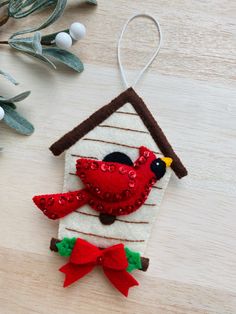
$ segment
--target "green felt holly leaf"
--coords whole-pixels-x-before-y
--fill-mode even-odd
[[[50,57],[51,57],[73,69],[78,72],[82,72],[84,69],[83,63],[82,63],[78,57],[71,53],[65,50],[56,47],[52,47],[50,48],[43,48],[43,56]]]
[[[59,254],[62,256],[66,256],[67,257],[71,255],[73,249],[76,242],[76,238],[65,238],[60,242],[56,243],[56,245],[58,249]]]
[[[140,253],[131,250],[127,247],[125,247],[125,251],[127,259],[129,264],[126,271],[131,272],[136,269],[141,269],[142,265],[141,262],[141,258]]]
[[[1,103],[1,107],[2,107],[5,113],[3,120],[8,126],[14,129],[19,133],[23,134],[24,135],[30,135],[34,132],[34,128],[33,125],[24,118],[17,113],[13,108],[6,104]]]

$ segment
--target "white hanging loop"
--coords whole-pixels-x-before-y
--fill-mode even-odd
[[[144,73],[149,67],[155,59],[157,56],[160,50],[162,42],[162,36],[161,29],[159,23],[153,16],[146,14],[135,14],[135,15],[128,19],[126,23],[124,24],[118,43],[117,53],[118,59],[119,68],[120,70],[122,79],[125,86],[127,88],[129,87],[122,63],[121,58],[121,44],[123,37],[128,25],[129,25],[131,21],[137,18],[142,17],[148,18],[154,22],[157,28],[158,34],[158,42],[159,42],[156,49],[154,53],[148,62],[140,72],[137,77],[132,87],[135,87],[138,82]]]

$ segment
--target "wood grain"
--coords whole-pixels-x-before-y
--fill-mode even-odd
[[[1,78],[0,94],[12,95],[28,89],[32,89],[32,95],[18,106],[18,110],[36,125],[36,133],[30,137],[21,137],[0,123],[0,144],[5,150],[0,156],[0,202],[1,206],[0,229],[1,242],[0,247],[0,312],[4,314],[53,313],[145,313],[152,314],[187,313],[234,314],[236,310],[236,237],[235,228],[236,176],[236,155],[235,56],[235,2],[230,0],[189,1],[185,0],[174,1],[150,0],[144,1],[100,0],[98,8],[76,7],[76,1],[70,1],[64,17],[48,31],[54,31],[65,28],[72,22],[78,20],[86,24],[88,32],[86,39],[72,47],[85,63],[85,72],[80,75],[75,74],[60,65],[55,73],[44,65],[1,46],[0,68],[13,74],[22,85],[14,87]],[[63,277],[57,270],[66,260],[48,250],[50,238],[57,235],[58,224],[45,218],[33,205],[31,198],[34,194],[61,191],[63,182],[64,157],[55,158],[47,149],[54,141],[122,91],[122,86],[116,62],[116,42],[123,24],[130,15],[140,11],[150,12],[159,18],[165,40],[160,55],[137,89],[164,130],[166,135],[189,170],[189,176],[179,181],[173,175],[167,189],[158,219],[153,230],[145,256],[151,258],[148,272],[135,274],[141,286],[132,290],[127,300],[113,290],[98,269],[76,284],[67,289],[61,288]],[[152,52],[155,44],[154,27],[147,21],[147,28],[140,19],[131,24],[124,40],[122,54],[129,78],[133,78]],[[10,20],[0,31],[0,40],[4,40],[18,27],[28,27],[40,22],[36,15],[27,21]]]

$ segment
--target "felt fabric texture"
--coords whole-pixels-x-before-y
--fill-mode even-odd
[[[125,247],[126,259],[127,257],[128,262],[128,266],[126,270],[129,272],[131,272],[136,269],[140,269],[142,268],[141,257],[139,252],[135,252],[131,250],[127,247]]]
[[[104,157],[103,161],[117,162],[119,163],[128,165],[133,166],[133,162],[132,161],[126,154],[119,152],[114,152],[110,154],[108,154],[108,155]]]
[[[62,256],[70,256],[71,254],[76,241],[76,238],[69,239],[67,238],[62,239],[64,240],[59,240],[55,238],[52,238],[50,242],[50,250],[54,252],[58,252]],[[135,269],[137,269],[143,271],[147,271],[149,264],[149,259],[145,257],[139,256],[141,255],[137,252],[131,250],[127,247],[125,247],[126,256],[128,261],[131,266],[129,265],[127,269],[127,271],[135,265]],[[63,242],[62,246],[58,245]]]
[[[88,194],[85,190],[79,190],[81,191],[76,191],[56,194],[52,194],[35,196],[34,195],[33,200],[35,204],[49,219],[53,219],[53,220],[64,217],[83,205],[87,204],[89,199]]]
[[[128,263],[127,269],[125,269],[129,272],[131,272],[136,269],[141,269],[142,267],[141,257],[139,252],[136,252],[131,250],[127,247],[125,247],[125,252]],[[58,250],[58,252],[61,256],[68,257],[72,254],[73,249],[76,243],[76,238],[65,238],[61,241],[56,243],[56,246]]]
[[[178,177],[181,178],[187,175],[187,171],[186,169],[174,151],[163,132],[152,115],[143,101],[137,94],[132,87],[130,87],[113,100],[107,105],[101,108],[80,124],[71,131],[66,134],[60,139],[51,146],[50,149],[54,155],[59,155],[78,141],[98,125],[100,124],[127,103],[131,103],[133,107],[136,111],[142,120],[144,125],[147,129],[162,153],[163,154],[172,158],[173,159],[172,168]],[[128,130],[132,130],[132,128],[128,128]],[[143,133],[140,130],[139,133]],[[119,129],[119,125],[117,128]]]
[[[66,153],[65,160],[64,192],[82,189],[84,185],[76,175],[76,160],[83,157],[88,158],[92,157],[96,160],[103,160],[107,155],[118,151],[125,154],[134,162],[139,156],[139,147],[145,143],[146,147],[153,151],[158,158],[163,156],[142,120],[132,105],[128,103],[122,107],[111,115],[68,149]],[[151,230],[158,214],[160,204],[171,174],[170,168],[168,168],[165,175],[152,189],[145,204],[136,211],[126,216],[119,216],[112,225],[105,225],[100,222],[98,213],[94,212],[88,205],[85,205],[78,210],[60,220],[58,238],[62,239],[65,237],[81,237],[99,247],[107,247],[119,243],[123,243],[135,251],[144,253]]]
[[[78,159],[76,166],[77,171],[76,172],[85,186],[86,191],[89,195],[89,203],[90,207],[97,211],[113,215],[127,215],[140,208],[147,199],[152,187],[157,181],[156,177],[160,178],[165,175],[166,167],[160,163],[166,164],[161,160],[157,159],[154,153],[153,153],[142,145],[139,149],[139,155],[133,166],[123,165],[119,163],[99,161],[83,158]],[[155,169],[153,166],[153,161],[155,165]]]
[[[134,278],[134,277],[127,272],[128,262],[123,244],[118,244],[107,248],[103,250],[100,249],[88,242],[82,239],[78,238],[75,244],[71,254],[69,262],[60,268],[60,271],[64,273],[65,275],[64,287],[66,287],[85,276],[87,274],[92,271],[95,266],[101,266],[105,275],[117,290],[127,297],[129,288],[139,284]]]
[[[58,253],[62,256],[64,256],[69,257],[71,254],[76,242],[76,238],[65,238],[61,241],[56,243],[56,246],[58,250]]]
[[[106,216],[105,224],[111,224],[114,220],[114,216],[127,215],[139,209],[147,199],[152,188],[156,181],[163,177],[166,171],[168,158],[163,159],[157,158],[154,153],[142,145],[139,149],[139,156],[132,166],[122,164],[117,162],[99,161],[86,158],[79,158],[76,163],[76,174],[84,184],[84,188],[77,191],[48,195],[36,196],[32,199],[38,207],[42,210],[45,215],[52,219],[62,218],[87,203],[94,210],[107,215],[112,215],[113,221],[108,221]],[[103,224],[104,220],[100,214],[100,220]]]
[[[100,213],[99,215],[99,219],[102,224],[106,225],[110,225],[114,223],[116,219],[116,216],[114,215],[109,214],[105,213]]]

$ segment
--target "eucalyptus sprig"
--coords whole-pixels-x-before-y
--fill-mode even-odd
[[[2,119],[1,121],[19,133],[25,135],[30,135],[34,132],[34,128],[32,124],[23,117],[17,113],[15,103],[23,100],[29,96],[30,95],[30,91],[26,91],[26,92],[21,93],[13,97],[8,98],[3,96],[0,96],[0,107],[2,114]],[[18,85],[18,83],[12,76],[5,72],[1,71],[0,70],[0,75],[2,75],[12,83],[15,85]]]
[[[84,68],[83,64],[79,58],[67,50],[56,47],[55,40],[56,35],[62,31],[47,35],[41,36],[40,30],[47,28],[61,17],[65,9],[68,0],[14,0],[2,1],[0,0],[0,8],[7,5],[7,13],[0,21],[0,26],[6,23],[9,18],[19,19],[24,18],[32,14],[49,8],[54,7],[53,11],[43,23],[35,27],[18,31],[11,35],[7,41],[0,41],[0,44],[7,44],[18,51],[34,57],[56,69],[55,65],[51,59],[55,59],[59,62],[63,63],[72,69],[78,72],[82,72]],[[98,1],[94,0],[85,0],[89,4],[96,5]],[[32,33],[32,36],[23,37],[23,35]],[[62,30],[68,33],[70,30]]]

